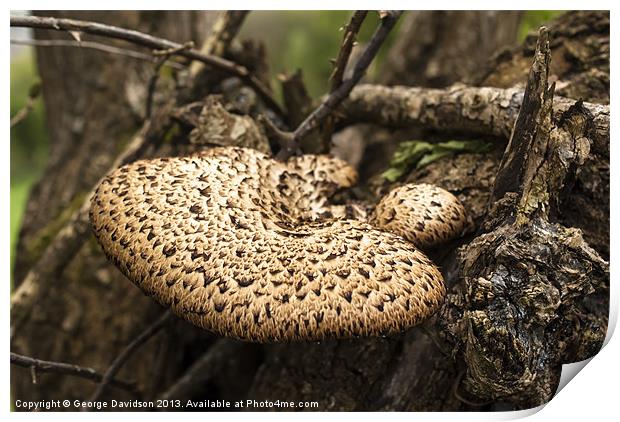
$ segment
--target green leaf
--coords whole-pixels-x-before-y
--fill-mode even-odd
[[[421,168],[445,156],[454,154],[454,152],[446,149],[442,150],[438,149],[423,156],[417,163],[415,167],[417,169]]]
[[[383,173],[382,172],[382,177],[389,181],[390,182],[394,182],[401,178],[404,172],[404,169],[400,168],[390,168]]]
[[[389,168],[381,175],[387,180],[391,182],[395,182],[412,169],[418,169],[427,165],[443,157],[464,152],[481,153],[488,152],[491,148],[491,144],[480,140],[452,140],[435,144],[424,141],[415,140],[400,143],[391,160]]]

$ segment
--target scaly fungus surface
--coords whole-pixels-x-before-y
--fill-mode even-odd
[[[90,217],[94,232],[105,253],[134,284],[182,318],[217,334],[255,342],[300,341],[384,335],[400,332],[420,322],[437,310],[445,294],[442,276],[436,267],[416,246],[425,247],[458,235],[465,223],[463,208],[451,194],[433,186],[404,187],[389,194],[369,217],[369,222],[352,217],[347,205],[331,205],[328,200],[339,189],[352,186],[356,181],[356,172],[343,161],[325,156],[306,155],[279,162],[256,150],[227,147],[213,149],[192,156],[143,160],[118,168],[101,182],[92,200]]]

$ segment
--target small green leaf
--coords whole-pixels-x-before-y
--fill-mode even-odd
[[[394,182],[398,180],[403,175],[404,171],[404,169],[398,168],[390,168],[383,173],[382,172],[382,177],[389,181],[390,182]]]
[[[481,153],[488,152],[491,148],[491,144],[480,140],[452,140],[435,144],[418,140],[401,142],[390,161],[390,167],[381,175],[387,180],[391,182],[395,182],[412,169],[418,169],[446,156],[464,152]]]
[[[446,149],[442,150],[438,149],[428,154],[424,155],[417,163],[415,167],[417,169],[421,168],[445,156],[454,154],[454,152]]]

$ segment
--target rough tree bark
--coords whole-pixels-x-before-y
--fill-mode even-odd
[[[551,72],[547,68],[549,53],[543,40],[527,91],[523,92],[535,49],[520,47],[528,64],[515,89],[514,83],[482,91],[461,86],[440,90],[358,87],[342,108],[342,116],[391,127],[405,127],[405,133],[430,129],[439,140],[457,134],[481,137],[495,143],[491,153],[465,154],[444,158],[406,176],[407,181],[434,183],[455,193],[470,212],[471,226],[462,239],[430,255],[441,267],[449,289],[448,298],[439,313],[426,323],[396,337],[323,342],[318,344],[253,345],[224,339],[216,340],[179,320],[144,347],[119,375],[119,380],[137,379],[145,398],[252,399],[319,401],[319,410],[502,410],[529,407],[548,400],[556,388],[561,363],[587,358],[597,351],[606,333],[609,272],[604,259],[610,235],[589,223],[589,212],[581,210],[566,216],[567,205],[579,200],[593,208],[609,206],[609,108],[596,103],[601,91],[588,91],[588,77],[600,68],[609,81],[608,53],[592,46],[608,42],[608,13],[595,12],[580,18],[573,13],[562,16],[551,27]],[[35,310],[26,327],[13,339],[12,350],[39,358],[67,361],[104,371],[119,350],[161,311],[103,260],[97,245],[90,241],[63,274],[64,286],[49,293]],[[172,114],[173,130],[161,132],[166,141],[156,154],[176,154],[174,142],[194,142],[193,148],[214,137],[212,127],[222,128],[216,135],[226,134],[235,122],[252,125],[246,118],[229,116],[212,98],[194,106],[186,107]],[[88,398],[93,384],[47,373],[32,387],[28,370],[12,370],[13,398]],[[45,209],[53,195],[34,194],[28,223],[33,227],[22,234],[22,275],[36,255],[29,256],[24,245],[52,220],[49,209],[61,210],[80,192],[87,191],[98,176],[89,181],[71,180],[75,194]],[[583,74],[573,69],[570,80],[585,81],[579,90],[585,104],[570,98],[573,91],[562,91],[564,100],[548,85],[548,77],[558,80],[558,92],[566,74],[553,69],[557,47],[570,44],[591,67]],[[97,139],[99,151],[123,139],[117,132]],[[589,23],[576,32],[553,29],[581,19]],[[85,160],[108,159],[98,169],[106,169],[115,154],[104,150],[102,159],[91,153]],[[41,64],[57,70],[66,62],[57,57]],[[499,64],[484,77],[500,76],[506,65]],[[109,389],[109,397],[127,397],[125,392]],[[76,123],[59,112],[57,118],[71,126]],[[256,139],[253,128],[234,140],[242,142],[243,135]],[[377,185],[378,195],[392,187],[385,183]],[[117,117],[119,104],[105,109]],[[58,152],[57,167],[64,167],[63,155]],[[603,225],[609,222],[604,210],[599,216]],[[472,74],[460,76],[446,83],[462,81]],[[388,139],[399,135],[382,130]],[[583,227],[584,237],[573,227]],[[441,48],[431,52],[440,58]]]
[[[19,285],[22,278],[75,209],[79,208],[86,194],[125,146],[139,127],[144,109],[147,84],[154,70],[147,63],[122,56],[74,48],[39,47],[36,52],[46,109],[50,153],[45,173],[30,195],[20,236],[15,269],[15,286]],[[66,361],[103,370],[123,346],[159,312],[159,308],[125,281],[120,273],[107,263],[91,239],[62,274],[62,287],[51,291],[31,310],[29,322],[12,338],[12,351],[43,359]],[[204,40],[213,18],[209,13],[195,12],[162,13],[154,12],[53,12],[39,11],[40,15],[93,20],[141,30],[180,42]],[[41,375],[34,389],[27,370],[14,368],[11,375],[13,397],[28,400],[59,398],[74,399],[88,397],[83,393],[93,388],[92,382],[55,375]],[[143,383],[146,391],[158,382],[151,372],[153,367],[170,349],[174,336],[168,335],[157,338],[157,344],[139,358],[132,361],[132,374],[126,377]],[[71,37],[65,32],[35,31],[36,39],[66,39]],[[169,355],[173,368],[183,357],[176,354]],[[98,39],[109,44],[109,39]],[[95,37],[81,36],[87,40]]]
[[[556,95],[602,104],[609,104],[610,87],[609,58],[609,13],[592,11],[568,12],[550,25],[552,59],[549,77],[558,81],[556,88]],[[602,143],[594,143],[585,163],[579,167],[576,173],[570,201],[566,201],[559,216],[566,226],[574,226],[583,230],[585,238],[605,259],[609,259],[609,141]],[[511,87],[523,80],[528,70],[536,45],[536,34],[532,33],[528,35],[522,45],[502,51],[493,58],[488,69],[475,83],[481,86]],[[600,224],[589,224],[595,220]]]

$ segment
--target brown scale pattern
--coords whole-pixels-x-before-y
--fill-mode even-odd
[[[337,189],[350,186],[356,182],[356,172],[342,161],[324,156],[305,156],[292,158],[286,163],[280,163],[257,151],[239,148],[215,148],[199,155],[138,161],[113,171],[101,182],[92,200],[90,218],[95,233],[107,256],[143,291],[184,319],[220,335],[258,342],[309,340],[385,335],[400,332],[420,322],[437,310],[445,294],[442,276],[432,262],[411,243],[396,234],[383,231],[359,219],[344,219],[356,213],[328,203],[329,198]]]
[[[457,198],[449,192],[436,186],[428,184],[409,184],[394,189],[382,198],[369,219],[369,223],[400,235],[422,249],[426,249],[444,243],[458,235],[466,228],[466,217],[464,208]]]

